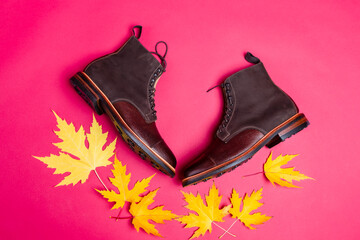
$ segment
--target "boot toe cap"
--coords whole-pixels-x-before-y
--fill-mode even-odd
[[[183,172],[183,180],[193,177],[200,173],[202,173],[215,166],[216,166],[215,162],[209,156],[202,154],[197,158],[189,165],[187,166]]]
[[[158,141],[156,144],[152,146],[152,149],[162,158],[168,163],[175,169],[176,165],[176,159],[173,153],[167,145],[163,140]]]

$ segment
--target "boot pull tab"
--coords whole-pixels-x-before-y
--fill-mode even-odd
[[[245,56],[245,59],[250,63],[256,64],[260,62],[260,59],[256,57],[249,52],[247,52]]]
[[[155,52],[150,52],[158,56],[161,61],[161,64],[163,68],[163,72],[167,71],[166,70],[167,63],[165,59],[166,55],[167,55],[168,47],[166,43],[167,42],[161,41],[160,41],[156,43],[155,48]],[[161,55],[158,51],[158,45],[160,44],[164,44],[165,46],[165,51],[163,55]]]
[[[133,27],[132,30],[133,36],[134,36],[138,39],[140,39],[142,31],[142,26],[141,25],[137,25]],[[136,34],[135,29],[138,29],[138,37]]]

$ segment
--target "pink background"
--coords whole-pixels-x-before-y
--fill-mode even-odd
[[[63,178],[31,156],[46,156],[59,151],[50,143],[59,141],[53,132],[56,127],[56,120],[51,110],[75,124],[77,128],[82,124],[88,132],[93,112],[69,85],[69,78],[93,59],[116,50],[128,39],[132,25],[142,24],[144,28],[141,42],[151,51],[158,40],[165,40],[169,46],[167,71],[159,82],[156,93],[157,125],[163,137],[174,152],[178,160],[178,171],[205,148],[222,115],[222,95],[219,89],[206,93],[207,89],[223,81],[225,77],[250,65],[242,58],[245,52],[250,51],[262,60],[274,81],[293,98],[312,123],[308,128],[273,149],[275,156],[282,154],[301,154],[290,163],[303,173],[316,179],[299,182],[301,189],[274,187],[261,175],[246,178],[242,176],[260,171],[271,150],[264,148],[250,161],[238,169],[215,180],[226,205],[233,187],[242,194],[263,187],[263,206],[259,211],[275,217],[255,230],[250,230],[238,223],[231,231],[241,239],[358,239],[360,235],[359,178],[360,169],[358,136],[359,132],[360,72],[360,8],[359,1],[342,0],[264,1],[195,1],[191,0],[175,1],[63,1],[2,1],[0,9],[0,47],[1,111],[0,128],[1,172],[0,176],[1,196],[0,239],[156,239],[142,231],[138,234],[128,220],[114,222],[108,217],[118,213],[93,189],[102,187],[92,172],[87,183],[72,186],[53,188]],[[179,177],[171,179],[159,172],[153,179],[150,190],[160,187],[154,206],[162,204],[177,214],[187,214],[181,191],[206,194],[213,181],[182,189]],[[118,141],[116,150],[118,158],[125,163],[132,174],[132,185],[136,180],[152,175],[155,171],[130,150],[122,141]],[[180,223],[173,221],[157,227],[166,239],[188,239],[196,228],[184,229]],[[105,116],[96,116],[111,140],[117,137],[116,130]],[[216,239],[223,232],[214,225],[213,233],[199,239]],[[105,180],[110,174],[110,167],[98,169]],[[227,216],[221,226],[228,227],[234,220]],[[225,239],[234,239],[228,235]]]

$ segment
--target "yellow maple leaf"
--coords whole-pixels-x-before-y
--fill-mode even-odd
[[[112,163],[109,160],[114,154],[116,139],[104,149],[103,148],[107,141],[108,133],[102,133],[102,127],[99,125],[94,116],[92,124],[90,128],[90,133],[86,134],[82,126],[76,131],[73,123],[67,124],[66,120],[61,119],[55,112],[53,112],[57,120],[57,126],[59,130],[53,132],[63,141],[58,143],[52,143],[62,151],[57,155],[50,154],[49,157],[34,157],[46,164],[47,164],[48,168],[56,168],[54,174],[62,174],[67,172],[71,173],[63,179],[57,186],[73,184],[74,185],[81,181],[82,184],[88,179],[89,175],[93,169],[97,175],[96,170],[97,167],[106,166]],[[85,146],[87,138],[88,147]]]
[[[112,171],[114,178],[109,178],[112,184],[119,190],[119,194],[112,190],[111,191],[105,190],[97,190],[100,194],[110,202],[116,202],[112,208],[112,209],[116,209],[124,207],[125,202],[139,202],[141,199],[140,195],[146,191],[146,189],[149,185],[150,181],[155,174],[149,177],[136,182],[133,188],[130,191],[128,186],[131,178],[131,173],[126,174],[126,165],[122,165],[120,161],[115,156],[114,165],[113,163],[114,168]]]
[[[281,168],[282,166],[286,164],[291,160],[298,155],[287,155],[283,156],[281,155],[276,158],[277,159],[272,160],[272,152],[271,152],[265,164],[264,165],[264,171],[265,175],[270,182],[275,186],[275,182],[276,183],[281,186],[297,188],[299,188],[299,186],[293,185],[292,182],[293,180],[298,181],[306,179],[314,179],[312,178],[300,173],[299,171],[294,171],[294,167],[290,168]]]
[[[264,205],[258,201],[262,199],[262,188],[257,191],[253,191],[249,197],[246,193],[244,199],[241,198],[237,192],[233,189],[232,195],[230,199],[232,206],[229,211],[233,218],[239,219],[244,225],[250,229],[256,229],[251,225],[257,225],[262,224],[272,218],[260,213],[249,214],[253,211]],[[243,203],[242,209],[240,212],[241,203]]]
[[[207,205],[204,204],[203,200],[198,193],[196,197],[191,193],[186,193],[182,192],[188,205],[186,205],[186,208],[197,213],[198,215],[191,213],[190,214],[177,219],[179,221],[184,224],[186,224],[185,228],[198,227],[198,228],[191,237],[190,239],[196,238],[202,235],[203,236],[208,230],[211,234],[212,228],[212,223],[215,221],[220,222],[224,222],[223,217],[227,215],[228,211],[231,206],[226,206],[221,209],[219,207],[222,197],[219,193],[214,183],[209,191],[209,194],[205,197]]]
[[[141,228],[146,232],[153,235],[161,237],[160,233],[159,233],[154,224],[150,223],[149,220],[154,221],[152,222],[163,224],[165,220],[171,220],[179,216],[175,215],[177,214],[173,214],[170,210],[163,210],[163,206],[158,206],[152,209],[148,209],[148,206],[154,202],[154,198],[158,190],[158,189],[152,191],[143,197],[139,203],[132,202],[129,211],[132,216],[132,223],[137,231]]]

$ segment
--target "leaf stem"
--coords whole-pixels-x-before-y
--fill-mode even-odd
[[[104,183],[101,179],[96,170],[94,168],[94,171],[97,177],[107,191],[109,191],[105,184]]]
[[[125,207],[126,208],[128,209],[128,207],[130,203],[130,202],[125,201],[124,205],[120,210],[116,218],[116,220],[120,219],[120,215]]]
[[[242,178],[252,176],[259,174],[265,173],[266,172],[263,171],[259,172],[247,175],[243,176],[242,177]]]
[[[224,233],[227,233],[233,237],[235,237],[237,236],[229,232],[223,228],[219,225],[214,222],[211,222],[216,226],[218,227],[222,230],[226,232]]]
[[[237,218],[230,226],[226,231],[225,229],[225,232],[218,238],[220,239],[227,233],[229,233],[229,231],[238,220]]]
[[[121,208],[116,218],[116,222],[120,217],[120,215],[123,209],[124,208]]]
[[[115,218],[116,220],[121,219],[129,219],[133,218],[133,216],[121,217],[116,217],[112,216],[109,218]]]

